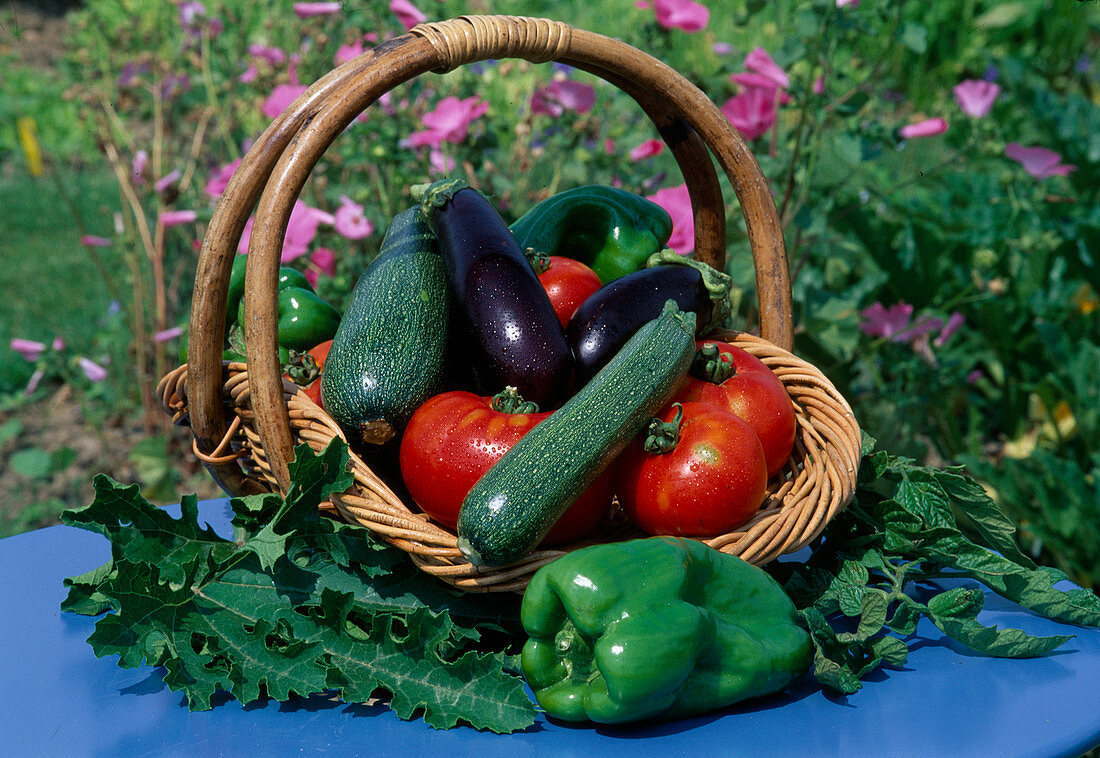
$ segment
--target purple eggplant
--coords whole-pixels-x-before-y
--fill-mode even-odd
[[[729,298],[732,286],[730,277],[701,262],[679,255],[667,249],[650,257],[648,267],[616,279],[600,288],[581,304],[570,319],[566,329],[566,338],[573,352],[576,364],[576,388],[580,388],[602,368],[643,324],[659,315],[666,301],[673,300],[681,311],[696,313],[696,334],[700,335],[709,328],[719,326],[729,316]]]
[[[457,313],[453,331],[458,342],[456,352],[469,361],[476,385],[484,392],[497,392],[508,386],[516,387],[520,395],[547,410],[555,408],[571,394],[575,362],[563,329],[540,281],[510,230],[488,199],[461,180],[450,179],[435,182],[424,191],[420,207],[438,239]]]

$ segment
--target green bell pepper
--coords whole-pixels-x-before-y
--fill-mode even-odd
[[[340,321],[340,313],[312,291],[307,282],[307,287],[295,286],[282,287],[278,291],[277,309],[278,317],[278,339],[280,347],[295,351],[306,351],[325,341],[334,337]],[[242,323],[244,316],[244,299],[238,305],[237,323]]]
[[[226,328],[227,333],[233,324],[239,321],[240,305],[244,295],[247,260],[247,255],[237,255],[234,259],[232,266],[227,295]],[[290,267],[280,267],[277,292],[289,287],[298,287],[313,291],[312,286],[302,272]]]
[[[810,636],[796,621],[796,608],[776,581],[760,568],[694,540],[655,537],[619,543],[600,544],[574,551],[541,568],[532,578],[521,602],[521,621],[529,636],[521,654],[524,675],[540,706],[550,715],[561,720],[616,723],[655,718],[669,719],[697,714],[784,689],[807,671],[813,658]]]
[[[588,264],[605,284],[614,279],[644,267],[647,258],[664,247],[672,234],[672,219],[664,208],[643,197],[617,188],[599,185],[588,185],[560,192],[535,205],[511,225],[510,229],[522,250],[532,249],[537,253],[570,257]]]
[[[329,339],[334,337],[341,317],[339,312],[316,294],[304,273],[290,267],[280,267],[277,289],[277,302],[280,363],[286,366],[291,360],[291,351],[304,352]],[[238,254],[233,261],[227,295],[226,326],[226,347],[223,351],[223,360],[244,362],[243,343],[239,328],[244,316],[244,293],[247,256]],[[185,332],[180,348],[179,357],[182,364],[187,362],[188,339]]]

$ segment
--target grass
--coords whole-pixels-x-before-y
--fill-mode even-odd
[[[48,176],[32,177],[21,171],[9,171],[0,180],[0,241],[4,264],[0,269],[0,291],[5,293],[4,319],[0,321],[0,383],[18,381],[22,373],[30,374],[30,366],[8,347],[13,336],[49,343],[59,334],[75,352],[91,350],[102,318],[110,306],[112,295],[88,250],[80,244],[81,233],[67,208],[65,196],[69,197],[89,233],[110,236],[113,208],[117,206],[117,187],[107,170],[60,170],[57,183]],[[111,247],[96,250],[108,275],[121,275],[122,254]]]

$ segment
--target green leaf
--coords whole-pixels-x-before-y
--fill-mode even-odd
[[[366,530],[320,517],[317,506],[332,493],[349,487],[346,445],[334,443],[317,457],[300,445],[290,471],[294,482],[286,498],[270,495],[232,499],[234,540],[226,540],[198,523],[195,497],[183,498],[179,520],[141,499],[135,486],[125,487],[103,476],[96,479],[96,498],[90,506],[64,513],[66,523],[99,532],[111,539],[112,561],[94,571],[65,581],[71,590],[62,607],[89,615],[113,610],[98,620],[89,641],[97,656],[118,655],[119,666],[162,665],[167,686],[186,695],[191,709],[208,709],[221,689],[245,703],[267,696],[280,700],[336,689],[348,700],[367,699],[380,687],[391,693],[390,705],[401,718],[421,718],[440,729],[462,723],[499,732],[521,730],[534,722],[534,708],[515,672],[515,657],[500,648],[514,639],[501,620],[518,618],[517,599],[485,601],[456,595],[418,570],[405,554],[371,538]],[[487,646],[485,632],[504,633],[506,642]]]
[[[90,505],[61,512],[63,523],[102,534],[111,541],[112,555],[115,559],[156,566],[166,581],[178,584],[184,580],[186,570],[197,558],[209,556],[216,561],[224,559],[237,550],[235,545],[220,537],[207,525],[200,527],[197,521],[197,497],[188,495],[181,499],[181,517],[177,520],[165,511],[151,504],[140,495],[138,485],[123,485],[100,473],[93,478],[95,497]]]
[[[980,589],[959,587],[943,592],[933,597],[927,605],[929,619],[950,637],[979,652],[996,657],[1020,658],[1046,655],[1072,638],[1072,634],[1041,637],[1033,636],[1016,629],[1003,630],[981,624],[976,617],[984,605],[984,595]]]
[[[350,603],[337,606],[330,602],[328,621],[337,632],[345,624],[355,624],[360,634],[355,636],[336,633],[324,638],[324,647],[331,669],[328,685],[339,690],[345,701],[366,700],[379,686],[392,693],[391,707],[400,718],[410,719],[422,708],[424,721],[438,729],[456,726],[460,717],[476,728],[489,728],[495,731],[515,731],[533,724],[532,704],[524,692],[522,678],[501,674],[504,660],[499,656],[468,651],[449,661],[443,655],[451,649],[449,639],[455,631],[447,616],[420,609],[404,617],[398,626],[392,618],[386,623],[379,623],[377,615],[369,624],[357,618]]]
[[[53,459],[50,453],[43,449],[33,447],[15,451],[9,458],[9,466],[12,471],[28,479],[43,479],[49,477],[53,471]]]
[[[17,418],[11,418],[0,425],[0,445],[2,445],[10,440],[15,439],[24,431],[24,424]]]
[[[1055,589],[1054,584],[1067,578],[1062,572],[1045,567],[1032,570],[1021,567],[1005,558],[968,542],[963,537],[940,537],[921,548],[928,558],[951,568],[960,575],[980,581],[1004,597],[1054,620],[1085,626],[1100,626],[1100,599],[1091,591],[1080,589],[1066,591]]]
[[[904,666],[907,662],[909,649],[903,640],[887,635],[878,638],[872,641],[871,648],[873,655],[887,665],[898,667]]]
[[[889,604],[886,594],[879,590],[869,589],[864,593],[860,616],[860,620],[856,634],[863,639],[868,639],[879,633],[886,623]]]
[[[901,31],[900,40],[904,46],[917,55],[923,55],[928,49],[928,29],[922,25],[912,22],[906,22]]]

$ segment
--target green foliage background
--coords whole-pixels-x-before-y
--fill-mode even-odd
[[[862,424],[888,450],[934,464],[966,464],[1021,526],[1020,547],[1090,586],[1097,582],[1100,357],[1098,315],[1100,209],[1100,4],[1063,1],[873,2],[838,10],[833,0],[713,3],[710,24],[699,34],[663,29],[633,2],[424,1],[421,8],[436,20],[470,12],[543,15],[620,38],[677,68],[720,105],[737,91],[729,76],[742,70],[745,53],[760,45],[790,74],[792,102],[781,108],[775,129],[751,144],[783,212],[796,301],[797,352],[820,366],[850,400]],[[199,223],[166,238],[172,324],[186,322],[196,242],[213,207],[200,188],[210,172],[236,158],[268,122],[258,107],[274,86],[290,80],[286,67],[262,69],[255,83],[239,82],[251,43],[298,53],[297,76],[307,84],[330,69],[336,47],[373,30],[383,37],[404,31],[385,1],[347,2],[339,16],[298,20],[280,0],[207,2],[207,13],[222,20],[223,32],[198,44],[182,36],[176,6],[156,0],[89,0],[72,21],[66,55],[55,72],[36,71],[7,60],[0,100],[0,199],[4,239],[23,251],[0,276],[15,297],[15,317],[0,324],[0,387],[7,409],[36,400],[20,394],[33,368],[6,347],[12,336],[48,341],[63,328],[74,352],[109,358],[111,367],[133,366],[135,314],[152,312],[144,300],[112,320],[105,316],[112,296],[77,240],[59,185],[75,200],[75,214],[89,233],[113,236],[113,214],[125,209],[98,146],[111,142],[127,160],[150,141],[157,122],[164,171],[191,156],[195,173],[170,207],[198,209]],[[352,126],[323,158],[303,193],[311,204],[331,210],[343,193],[362,203],[378,230],[408,201],[408,188],[429,174],[428,158],[399,144],[441,96],[481,96],[490,110],[448,154],[512,219],[543,193],[583,183],[612,183],[645,193],[682,182],[669,155],[632,163],[625,151],[656,134],[628,97],[584,74],[557,72],[597,86],[597,108],[557,119],[530,114],[525,103],[556,73],[553,67],[501,61],[417,79],[393,92],[397,115]],[[942,345],[891,341],[860,332],[861,311],[874,303],[913,305],[915,318],[965,317],[964,327]],[[90,387],[70,365],[50,378],[74,384],[92,407],[131,408],[142,401],[134,388],[157,378],[114,371],[106,384]],[[103,252],[112,287],[127,298],[153,284],[129,230]],[[339,303],[378,247],[379,233],[358,244],[325,240],[342,250],[336,276],[321,282],[321,293]],[[1036,180],[1003,154],[1010,142],[1047,147],[1078,168],[1068,176]],[[992,76],[1003,90],[987,118],[967,119],[951,97],[955,83]],[[32,116],[54,171],[54,184],[27,176],[13,121]],[[729,271],[750,293],[754,281],[742,221],[728,185]],[[127,65],[141,67],[148,82],[186,73],[191,86],[158,107],[147,91],[118,86]],[[932,116],[951,125],[942,136],[900,141],[896,128]],[[83,297],[58,300],[47,285],[69,271]],[[742,302],[739,324],[752,329],[755,316],[751,295]],[[200,123],[206,130],[197,154],[191,152]],[[161,199],[143,195],[150,218]],[[819,76],[825,92],[811,94]]]

